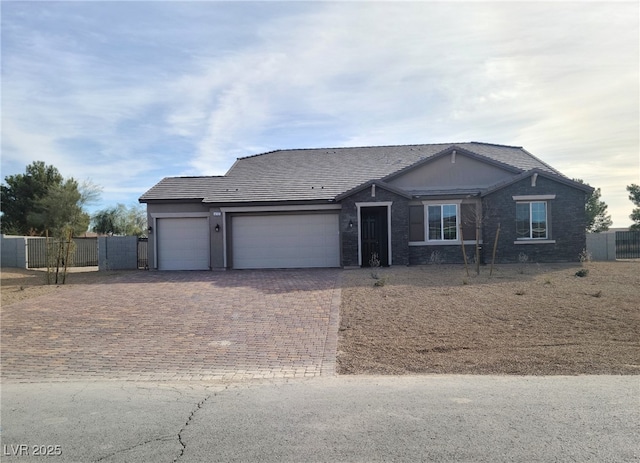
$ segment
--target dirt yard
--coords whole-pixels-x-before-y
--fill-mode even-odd
[[[395,267],[378,269],[380,280],[372,279],[370,268],[344,272],[338,362],[338,372],[342,374],[392,374],[437,373],[545,375],[574,374],[640,374],[640,261],[618,261],[581,264],[545,265],[498,265],[489,278],[489,267],[481,267],[480,275],[467,277],[463,266],[434,265],[422,267]],[[583,268],[590,270],[585,278],[574,275]],[[384,286],[373,286],[377,281],[384,281]]]
[[[49,285],[46,284],[46,269],[32,270],[13,268],[2,268],[0,274],[0,282],[1,304],[2,306],[14,303],[22,300],[47,294],[54,291],[60,291],[64,286],[60,284],[58,285],[53,284]],[[96,283],[112,277],[121,272],[98,272],[96,267],[79,267],[69,269],[67,276],[65,285],[89,284]]]

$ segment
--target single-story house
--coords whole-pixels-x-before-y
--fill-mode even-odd
[[[521,147],[474,142],[448,144],[279,150],[238,159],[224,176],[166,177],[141,196],[140,202],[147,204],[149,227],[149,268],[164,270],[336,267],[368,266],[374,254],[383,266],[425,264],[435,260],[450,263],[463,262],[462,245],[472,257],[478,240],[485,261],[491,260],[497,232],[496,262],[516,262],[524,254],[533,262],[576,261],[586,245],[585,224],[585,200],[592,188],[568,178]]]

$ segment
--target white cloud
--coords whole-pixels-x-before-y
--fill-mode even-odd
[[[35,7],[3,3],[3,170],[22,170],[26,159],[44,159],[65,173],[103,184],[107,198],[168,175],[224,173],[236,157],[278,148],[442,142],[474,140],[521,145],[572,178],[577,176],[603,189],[603,197],[616,212],[616,224],[628,223],[624,185],[638,180],[638,5],[634,3],[566,3],[562,2],[488,3],[250,3],[168,2],[158,4],[102,2],[94,4],[58,2]]]

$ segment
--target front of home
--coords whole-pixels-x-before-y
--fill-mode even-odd
[[[280,150],[238,159],[225,176],[165,178],[143,195],[139,202],[146,203],[149,223],[149,266],[159,270],[187,270],[277,268],[348,267],[368,266],[374,255],[384,265],[412,265],[433,262],[459,263],[463,261],[463,246],[470,257],[478,244],[484,261],[491,259],[495,245],[495,262],[516,262],[524,256],[535,262],[576,261],[585,246],[585,200],[592,188],[571,180],[520,147],[470,142],[466,143],[322,149]]]

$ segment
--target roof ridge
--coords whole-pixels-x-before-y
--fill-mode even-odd
[[[464,142],[451,142],[429,143],[394,144],[384,145],[366,145],[350,146],[332,147],[328,146],[324,147],[304,148],[289,148],[277,149],[255,154],[253,154],[236,158],[238,160],[251,158],[279,152],[294,151],[312,151],[335,150],[361,149],[376,148],[392,148],[415,147],[438,146],[442,146],[465,145],[474,144],[507,148],[523,149],[523,146],[508,145],[476,141],[466,141]]]
[[[180,175],[176,176],[172,176],[164,177],[165,179],[168,178],[172,179],[179,178],[187,179],[188,178],[223,178],[226,176],[224,175]]]
[[[340,147],[327,147],[305,148],[288,148],[271,150],[261,153],[244,156],[236,158],[238,160],[247,159],[259,156],[270,154],[277,152],[296,151],[312,151],[335,150],[360,149],[375,148],[393,148],[412,147],[435,146],[449,146],[459,144],[478,143],[476,142],[464,142],[458,143],[443,142],[439,143],[425,143],[403,144],[377,145],[344,146]]]
[[[472,142],[468,142],[468,143],[484,145],[489,146],[503,147],[510,148],[523,149],[523,146],[508,145],[500,144],[486,142],[474,141],[470,141]]]

